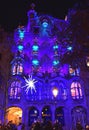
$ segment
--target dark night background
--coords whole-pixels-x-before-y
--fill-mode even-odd
[[[76,3],[80,0],[3,0],[1,1],[0,2],[0,23],[1,27],[2,27],[7,31],[12,31],[17,28],[19,24],[24,25],[28,24],[27,23],[27,12],[30,8],[31,3],[35,3],[36,6],[35,9],[36,10],[38,14],[48,14],[52,16],[60,19],[64,19],[66,15],[67,14],[69,9],[73,7],[75,3]]]

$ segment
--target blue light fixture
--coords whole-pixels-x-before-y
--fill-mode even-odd
[[[19,32],[18,30],[19,34],[19,38],[22,39],[24,38],[24,31],[25,33],[24,29],[19,28]]]
[[[72,50],[72,46],[68,46],[67,49],[69,51],[71,51]]]
[[[42,24],[43,27],[46,28],[48,27],[48,22],[44,21]]]
[[[54,49],[58,49],[59,48],[58,45],[54,45],[53,48]]]
[[[54,60],[53,63],[54,67],[55,66],[59,64],[59,60]]]
[[[20,32],[20,38],[23,39],[24,37],[24,33],[22,32]]]
[[[24,45],[18,45],[17,47],[19,51],[22,51],[24,47],[22,46]]]
[[[32,47],[33,51],[38,51],[39,47],[38,45],[33,45]]]
[[[32,60],[32,64],[36,66],[40,65],[39,64],[39,61],[37,59],[33,59],[35,60]]]

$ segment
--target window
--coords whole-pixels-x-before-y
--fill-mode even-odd
[[[29,111],[29,113],[28,117],[29,115],[28,120],[28,124],[31,125],[32,125],[32,123],[36,122],[38,120],[39,116],[39,112],[37,108],[33,107],[31,107]]]
[[[78,81],[74,81],[73,83],[72,81],[71,88],[71,95],[73,99],[82,99],[83,97],[83,95],[81,85]]]
[[[20,75],[23,73],[23,59],[20,57],[15,57],[15,59],[11,62],[12,66],[12,75],[17,75],[15,74]]]
[[[71,66],[69,66],[69,73],[71,76],[75,75],[75,69]]]
[[[44,106],[44,108],[42,110],[42,118],[44,121],[45,124],[47,121],[51,121],[52,119],[52,112],[50,106]]]
[[[67,89],[65,83],[64,82],[60,80],[59,82],[55,80],[56,81],[51,82],[51,85],[53,89],[52,88],[52,93],[54,89],[55,91],[55,87],[58,92],[57,97],[56,95],[56,99],[60,100],[58,99],[66,100],[68,95],[67,93]]]
[[[57,109],[56,107],[55,114],[55,119],[60,123],[61,123],[62,126],[64,126],[64,111],[62,107],[58,107]]]
[[[81,106],[77,106],[73,108],[71,112],[72,120],[72,129],[75,130],[76,128],[76,124],[79,122],[85,130],[85,126],[87,121],[87,116],[86,109]]]
[[[79,76],[80,74],[80,68],[78,67],[73,68],[70,64],[69,67],[69,74],[72,76],[76,76],[74,75]]]
[[[23,70],[23,66],[22,63],[16,63],[13,65],[12,72],[13,75],[18,74],[22,74]]]
[[[9,99],[20,99],[21,95],[21,82],[19,81],[13,81],[11,84],[10,88],[9,89]]]

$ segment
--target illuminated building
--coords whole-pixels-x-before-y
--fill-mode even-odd
[[[77,9],[72,9],[68,14],[67,20],[60,20],[48,15],[40,15],[39,17],[33,7],[32,9],[28,11],[28,22],[26,26],[19,26],[14,32],[14,40],[10,34],[4,36],[3,41],[0,41],[1,45],[0,54],[4,56],[3,59],[1,56],[1,61],[0,65],[1,69],[1,87],[0,96],[2,97],[1,101],[0,110],[0,118],[2,121],[5,119],[10,121],[11,120],[18,125],[20,121],[21,122],[25,123],[27,129],[33,122],[37,120],[43,121],[51,120],[53,123],[56,119],[63,125],[64,129],[68,130],[76,127],[76,122],[80,121],[84,127],[89,121],[88,116],[89,118],[89,66],[85,63],[89,61],[89,56],[88,47],[87,47],[89,38],[85,40],[83,36],[83,40],[79,34],[75,34],[74,30],[77,32],[74,27],[76,24],[71,20],[75,20],[78,14]],[[4,42],[7,41],[8,45]],[[87,44],[83,44],[85,41]],[[81,14],[81,10],[79,13]]]

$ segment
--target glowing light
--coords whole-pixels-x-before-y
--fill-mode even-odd
[[[55,98],[58,94],[58,89],[56,87],[52,89],[54,90],[52,91]]]
[[[59,64],[59,61],[58,60],[54,60],[53,63],[54,67],[55,66]]]
[[[19,36],[22,40],[24,37],[24,30],[19,29]]]
[[[30,77],[30,74],[28,79],[27,79],[24,77],[26,83],[25,86],[21,87],[23,88],[27,88],[25,90],[27,95],[29,91],[30,89],[32,94],[34,89],[34,92],[36,92],[35,83],[38,82],[34,79],[32,79],[32,74]]]
[[[73,47],[69,46],[68,45],[67,50],[71,51],[73,49],[71,48]]]
[[[22,51],[24,47],[22,46],[24,45],[18,45],[18,47],[17,47],[19,51]]]
[[[68,18],[66,17],[68,16],[65,16],[65,20],[66,22]]]
[[[38,64],[39,66],[39,61],[35,59],[33,61],[32,59],[32,64],[37,66]]]
[[[89,61],[87,61],[87,67],[89,67]]]
[[[89,66],[89,57],[86,57],[86,62],[88,68]]]
[[[54,49],[58,49],[58,45],[54,45],[53,48]]]
[[[32,49],[34,50],[32,51],[38,51],[39,48],[38,45],[33,45]]]
[[[43,22],[42,24],[44,28],[47,28],[48,24],[47,22]]]

